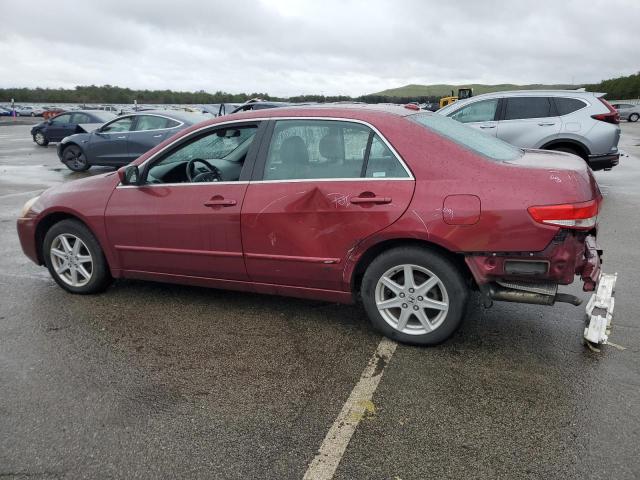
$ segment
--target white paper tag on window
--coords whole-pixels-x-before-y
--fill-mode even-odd
[[[376,178],[377,177],[386,177],[386,172],[373,172],[372,175],[372,177]]]

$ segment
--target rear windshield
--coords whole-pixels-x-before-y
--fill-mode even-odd
[[[472,151],[492,160],[499,161],[508,161],[517,159],[523,154],[522,150],[511,145],[505,142],[459,122],[438,114],[429,114],[423,113],[409,116],[410,120],[414,121]]]

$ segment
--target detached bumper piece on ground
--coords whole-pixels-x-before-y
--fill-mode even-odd
[[[586,314],[588,323],[584,331],[584,339],[587,345],[591,347],[607,343],[611,331],[615,302],[614,294],[617,277],[617,273],[613,274],[608,274],[602,273],[598,283],[597,290],[591,297],[586,307]]]

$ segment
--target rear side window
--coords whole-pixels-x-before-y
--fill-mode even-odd
[[[93,122],[91,118],[88,114],[82,113],[76,113],[74,114],[73,115],[73,119],[72,123],[82,124],[87,123],[91,123]]]
[[[366,176],[372,178],[407,178],[409,175],[396,157],[382,140],[368,127],[362,124],[344,121],[322,120],[279,120],[276,124],[268,152],[264,174],[264,180],[339,179],[360,178]]]
[[[135,129],[136,131],[155,130],[162,129],[166,128],[167,123],[167,119],[164,117],[149,115],[143,115],[138,117],[137,123]]]
[[[468,149],[489,159],[499,161],[505,161],[514,160],[522,156],[522,150],[494,137],[473,128],[441,115],[421,113],[407,117],[411,120],[439,134]]]
[[[576,99],[572,98],[560,97],[555,97],[554,99],[556,106],[557,111],[560,116],[569,114],[574,112],[586,106],[586,104],[581,100]]]
[[[548,97],[512,97],[506,99],[506,106],[504,120],[509,120],[535,118],[541,118],[553,116],[551,99]]]

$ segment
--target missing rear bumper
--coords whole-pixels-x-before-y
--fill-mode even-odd
[[[611,274],[601,273],[595,293],[591,297],[586,307],[587,326],[584,331],[584,340],[590,344],[595,345],[606,344],[611,331],[615,302],[614,294],[617,277],[617,273]]]

